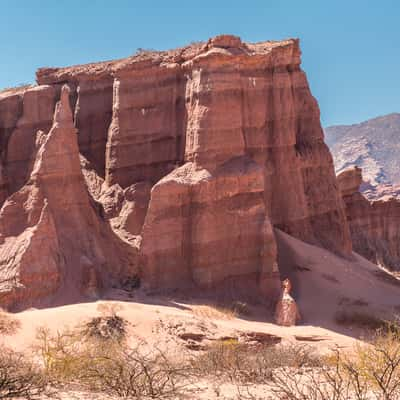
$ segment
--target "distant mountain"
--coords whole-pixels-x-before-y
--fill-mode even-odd
[[[325,140],[330,148],[334,158],[336,173],[340,173],[344,170],[356,165],[362,168],[365,183],[362,187],[362,191],[370,198],[381,198],[388,195],[394,195],[400,198],[400,113],[394,113],[368,120],[359,124],[331,126],[325,129]]]

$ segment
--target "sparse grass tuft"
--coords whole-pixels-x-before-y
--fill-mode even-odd
[[[233,319],[237,317],[237,313],[234,309],[224,307],[208,305],[203,305],[199,306],[194,306],[192,309],[194,315],[205,318],[210,319]]]
[[[233,301],[231,302],[222,302],[218,304],[193,306],[192,311],[194,315],[205,318],[210,319],[226,319],[230,320],[236,318],[240,316],[251,316],[251,310],[249,306],[246,302],[240,301]]]

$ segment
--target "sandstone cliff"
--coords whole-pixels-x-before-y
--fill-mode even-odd
[[[52,116],[62,85],[67,83],[70,90],[68,102],[63,88],[63,107],[71,106],[73,110],[68,129],[78,131],[78,142],[67,158],[59,156],[64,172],[79,176],[70,192],[60,193],[61,177],[54,174],[42,202],[34,211],[60,208],[44,220],[56,230],[45,234],[52,238],[56,254],[72,253],[90,259],[98,275],[128,276],[139,275],[144,286],[154,289],[173,288],[191,285],[211,288],[231,282],[254,287],[267,298],[275,296],[280,286],[273,226],[303,240],[320,245],[343,255],[351,254],[351,242],[341,196],[337,186],[331,155],[323,139],[317,103],[310,92],[305,74],[300,68],[300,51],[297,39],[278,42],[245,43],[235,36],[222,35],[205,42],[166,52],[142,52],[127,59],[65,68],[40,69],[37,73],[38,86],[10,94],[0,94],[1,182],[3,209],[11,202],[18,210],[28,203],[24,200],[13,200],[21,191],[29,197],[34,189],[42,190],[33,178],[36,132],[41,129],[41,137],[50,140],[57,125]],[[38,299],[47,291],[58,292],[62,284],[66,261],[59,257],[52,263],[38,262],[37,273],[54,264],[51,288],[39,290]],[[114,252],[124,260],[115,267],[106,262],[107,245],[100,245],[98,254],[88,254],[87,237],[93,237],[108,243],[119,242]],[[38,227],[43,218],[27,219],[19,223],[20,233],[26,235],[31,227]],[[11,267],[0,267],[0,275],[19,275],[22,263],[13,260]],[[65,202],[71,202],[72,216],[68,219],[61,210]],[[20,251],[19,236],[4,233],[15,241],[13,251]],[[66,242],[59,233],[64,226],[70,231]],[[2,218],[2,226],[8,227],[11,216]],[[43,249],[43,255],[54,254],[53,250]],[[76,280],[83,280],[79,271]],[[20,212],[11,209],[12,216]],[[34,165],[38,163],[40,148]]]
[[[342,193],[351,234],[354,251],[357,252],[373,262],[397,270],[400,268],[400,200],[393,198],[387,200],[369,201],[359,190],[362,180],[362,172],[360,168],[356,167],[345,171],[338,175],[338,183]]]

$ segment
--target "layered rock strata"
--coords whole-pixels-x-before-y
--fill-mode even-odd
[[[396,270],[400,269],[400,200],[393,198],[386,200],[370,201],[359,192],[360,185],[362,184],[362,172],[360,168],[356,167],[352,169],[344,171],[338,175],[338,183],[341,190],[346,208],[347,217],[350,228],[353,246],[354,250],[373,262]]]
[[[69,94],[63,92],[63,108],[73,107],[67,128],[78,131],[78,142],[63,163],[74,170],[79,182],[65,195],[75,199],[70,206],[77,217],[65,218],[57,210],[58,201],[62,210],[66,201],[54,184],[42,196],[52,210],[48,219],[53,219],[55,232],[47,234],[58,240],[52,245],[57,251],[82,255],[91,260],[107,260],[107,245],[101,243],[99,253],[93,255],[85,244],[88,236],[111,242],[118,241],[124,245],[114,250],[124,261],[114,268],[107,261],[94,263],[102,281],[111,270],[115,276],[139,273],[145,287],[155,289],[190,287],[214,288],[232,281],[254,287],[267,298],[275,296],[280,284],[272,225],[305,241],[319,244],[343,255],[351,254],[351,240],[329,150],[324,143],[317,102],[311,95],[305,74],[300,68],[300,51],[298,40],[249,44],[234,36],[222,35],[208,41],[167,52],[141,52],[127,59],[65,68],[40,69],[36,74],[39,86],[0,96],[0,120],[3,199],[11,196],[2,206],[8,208],[10,201],[24,208],[27,202],[11,201],[22,190],[30,194],[34,188],[44,191],[31,175],[36,130],[41,129],[41,139],[54,136],[55,124],[49,133],[54,108],[64,82],[71,88]],[[55,272],[51,291],[59,291],[65,280],[62,273]],[[39,218],[20,223],[21,233],[38,224]],[[29,101],[31,91],[42,97],[35,102],[40,112],[30,112],[34,107]],[[74,240],[66,240],[59,232],[64,223]],[[64,271],[72,268],[56,262],[54,270]],[[19,155],[18,144],[25,142]],[[90,272],[90,282],[97,281]],[[46,209],[43,204],[33,209]],[[17,263],[10,270],[18,271]]]
[[[148,181],[153,184],[187,161],[198,159],[200,163],[220,163],[234,155],[248,155],[264,168],[265,180],[265,198],[269,214],[274,225],[301,239],[321,244],[341,253],[350,253],[350,240],[335,180],[331,155],[324,143],[317,104],[310,92],[304,72],[300,68],[300,51],[297,39],[278,42],[244,43],[237,37],[222,35],[209,41],[166,52],[145,51],[126,59],[66,68],[40,69],[37,74],[39,84],[56,84],[67,81],[79,87],[81,81],[104,82],[112,76],[114,84],[112,119],[108,134],[104,175],[108,185],[119,184],[123,189],[139,181]],[[91,118],[103,121],[104,112],[99,110]],[[96,131],[105,137],[104,124]],[[104,99],[104,89],[96,92],[100,99]],[[96,157],[100,159],[104,153],[104,148]]]
[[[142,234],[143,238],[141,253],[144,278],[147,285],[151,287],[173,288],[190,282],[200,287],[211,288],[230,279],[239,279],[247,285],[251,282],[258,283],[263,294],[279,293],[279,273],[276,262],[276,246],[270,221],[267,215],[263,197],[264,187],[262,168],[246,157],[238,157],[227,162],[211,172],[192,163],[187,163],[162,179],[152,188],[151,199]]]
[[[108,226],[99,219],[95,212],[87,191],[81,169],[77,139],[77,132],[73,124],[72,115],[69,104],[69,88],[65,85],[62,90],[61,99],[57,104],[52,128],[48,134],[38,131],[36,142],[37,149],[31,174],[26,184],[7,199],[0,211],[0,269],[1,273],[0,294],[0,305],[9,308],[19,308],[38,303],[41,298],[53,295],[57,292],[65,299],[79,298],[89,287],[93,296],[93,285],[98,290],[121,278],[129,269],[128,252],[124,255],[124,248],[119,246]]]

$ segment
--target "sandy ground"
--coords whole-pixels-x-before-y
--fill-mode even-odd
[[[162,347],[170,350],[184,348],[194,344],[200,347],[205,343],[225,337],[240,337],[256,333],[264,333],[276,336],[285,341],[309,344],[316,347],[318,351],[323,352],[335,347],[350,348],[365,333],[355,327],[342,327],[335,322],[335,315],[342,310],[355,310],[383,316],[395,313],[400,305],[400,281],[384,274],[381,269],[356,254],[350,259],[344,259],[320,248],[306,244],[278,231],[279,263],[283,278],[288,277],[292,280],[294,291],[303,319],[302,324],[294,327],[279,327],[271,322],[270,313],[259,305],[252,307],[250,315],[237,317],[228,313],[218,311],[213,307],[202,304],[202,299],[183,301],[178,297],[164,297],[148,296],[139,292],[130,297],[124,292],[116,290],[107,293],[104,299],[97,301],[43,309],[32,309],[13,315],[22,323],[20,328],[13,336],[4,336],[0,339],[8,346],[21,351],[29,351],[35,343],[37,328],[46,327],[54,332],[81,325],[92,317],[101,315],[100,304],[112,304],[119,309],[118,313],[129,322],[129,337],[131,342],[144,341],[150,346]],[[226,390],[226,398],[235,398],[230,387],[225,388],[205,382],[200,384],[192,398],[224,398],[222,394],[218,397],[217,392]],[[61,397],[85,399],[85,395],[78,393],[68,393]],[[202,338],[194,340],[188,339],[199,334]]]

